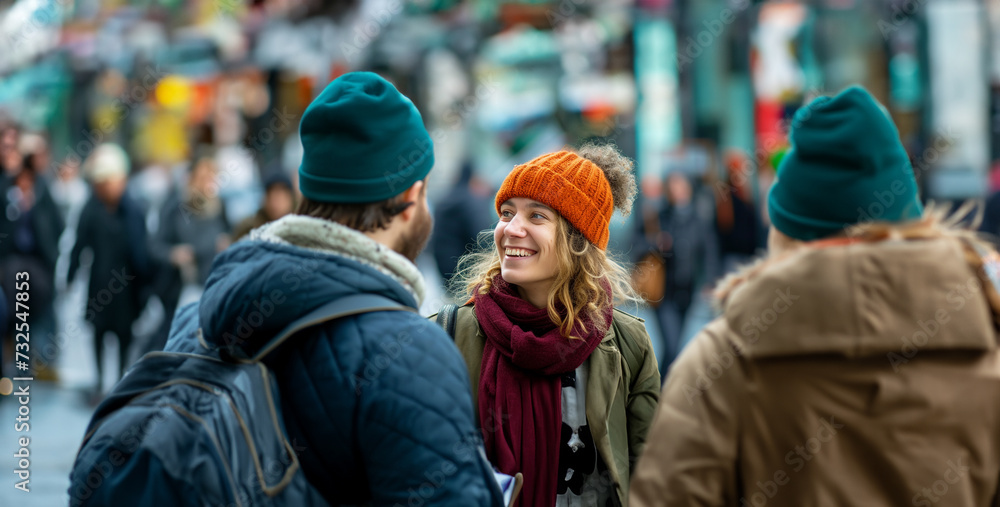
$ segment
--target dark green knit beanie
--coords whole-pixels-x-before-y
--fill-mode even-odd
[[[791,238],[808,241],[833,235],[852,225],[874,221],[901,221],[919,218],[923,212],[909,159],[899,139],[898,132],[888,114],[867,91],[853,85],[834,97],[819,97],[795,113],[789,137],[791,148],[778,167],[778,174],[768,199],[769,216],[774,227]]]
[[[300,123],[300,136],[303,148],[303,158],[299,170],[299,187],[304,196],[313,201],[336,203],[362,203],[382,201],[400,194],[416,182],[426,177],[435,162],[432,141],[415,106],[390,83],[376,74],[368,72],[353,72],[334,79],[307,108]]]

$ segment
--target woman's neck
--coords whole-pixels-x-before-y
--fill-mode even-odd
[[[543,287],[527,287],[520,285],[515,285],[515,286],[520,297],[537,308],[546,308],[548,301],[548,293],[551,286]]]

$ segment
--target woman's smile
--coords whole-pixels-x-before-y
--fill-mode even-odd
[[[505,250],[505,258],[512,259],[521,259],[531,257],[537,254],[537,251],[529,249],[523,248],[516,248],[507,247]]]

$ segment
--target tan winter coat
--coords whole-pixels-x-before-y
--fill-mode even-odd
[[[1000,472],[1000,353],[997,348],[996,295],[984,290],[989,279],[969,263],[964,241],[949,236],[925,240],[900,240],[803,248],[760,264],[738,279],[723,301],[723,315],[704,329],[680,356],[668,377],[646,447],[632,479],[631,506],[903,506],[907,505],[986,506],[995,500]]]

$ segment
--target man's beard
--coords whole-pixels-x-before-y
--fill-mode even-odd
[[[411,228],[401,236],[396,251],[414,263],[421,252],[424,248],[431,234],[433,226],[433,218],[429,211],[424,207],[418,214]]]

